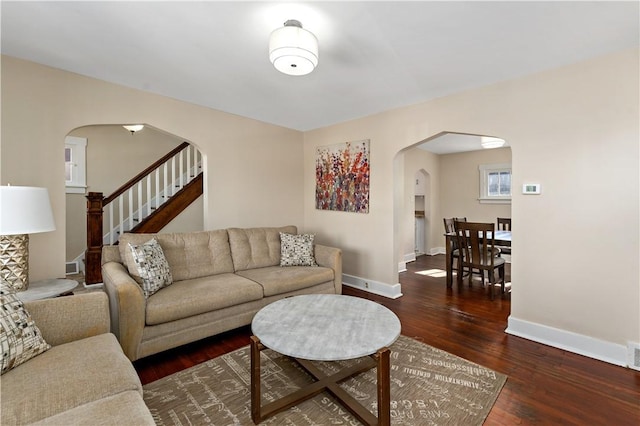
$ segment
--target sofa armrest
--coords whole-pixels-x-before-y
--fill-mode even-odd
[[[90,293],[24,302],[25,307],[40,330],[46,342],[54,346],[109,332],[110,328],[108,300],[106,295],[102,292],[92,292]]]
[[[336,294],[342,294],[342,253],[341,249],[317,244],[315,246],[315,259],[319,266],[327,267],[333,269],[334,273],[334,283]]]
[[[102,276],[105,290],[109,298],[109,305],[111,317],[111,332],[115,334],[128,358],[133,361],[138,358],[138,353],[145,323],[146,302],[141,288],[129,274],[124,265],[118,262],[107,262],[102,265]]]

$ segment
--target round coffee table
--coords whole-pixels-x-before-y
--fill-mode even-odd
[[[252,419],[256,424],[326,390],[342,403],[363,424],[390,424],[390,411],[389,346],[399,337],[401,328],[400,322],[396,315],[384,306],[368,300],[349,296],[322,294],[296,296],[280,300],[265,307],[256,314],[252,322],[251,353],[251,393]],[[262,406],[260,384],[260,351],[265,347],[293,358],[318,381],[281,399]],[[377,418],[340,387],[338,383],[377,366],[378,414]],[[334,361],[358,358],[371,355],[369,362],[362,362],[328,377],[309,361]]]

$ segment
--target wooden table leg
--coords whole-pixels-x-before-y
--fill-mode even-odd
[[[390,351],[387,347],[380,349],[377,353],[377,388],[378,410],[378,425],[383,426],[390,426]]]
[[[250,340],[251,412],[252,421],[257,424],[268,418],[326,390],[334,396],[340,402],[357,418],[363,423],[369,425],[390,426],[390,350],[385,347],[377,351],[372,357],[376,362],[358,364],[337,373],[327,376],[314,366],[311,362],[297,359],[298,363],[318,381],[313,383],[263,407],[261,397],[260,352],[265,348],[256,336],[251,336]],[[367,370],[373,367],[377,367],[377,386],[378,414],[377,418],[339,386],[338,383],[354,375]]]
[[[262,346],[259,339],[255,336],[250,336],[250,343],[251,373],[251,414],[254,424],[258,424],[262,420],[261,415],[261,394],[260,371],[260,352]]]
[[[445,260],[446,264],[446,284],[447,288],[452,288],[452,277],[453,263],[452,248],[453,244],[452,240],[452,236],[446,235],[445,236],[446,243],[445,244],[446,248],[445,252],[446,258]]]

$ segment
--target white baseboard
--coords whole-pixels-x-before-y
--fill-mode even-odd
[[[508,326],[505,332],[509,334],[561,349],[591,358],[599,360],[616,365],[626,367],[628,366],[627,353],[627,346],[616,344],[587,336],[523,320],[509,316],[508,321]]]
[[[396,299],[402,296],[401,290],[401,286],[399,283],[394,285],[387,284],[354,276],[343,273],[342,278],[343,285],[359,289],[368,292],[393,299]]]
[[[398,272],[406,272],[407,269],[405,264],[416,261],[416,254],[417,253],[413,252],[412,253],[406,254],[403,257],[403,261],[399,262],[398,265]]]
[[[90,289],[101,288],[103,287],[103,283],[86,284],[86,282],[82,283],[84,288],[86,289]]]
[[[428,254],[431,255],[446,254],[446,252],[445,247],[434,247],[429,250]]]

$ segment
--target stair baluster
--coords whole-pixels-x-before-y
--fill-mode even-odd
[[[125,232],[157,232],[202,194],[203,182],[200,163],[202,158],[198,150],[188,143],[184,142],[126,183],[107,198],[101,193],[91,191],[87,197],[87,249],[85,253],[85,279],[87,284],[102,282],[100,267],[102,244],[117,244],[120,235]],[[103,217],[104,206],[107,206],[108,219]],[[108,231],[105,235],[102,230],[108,223]],[[176,207],[169,208],[169,203]]]

